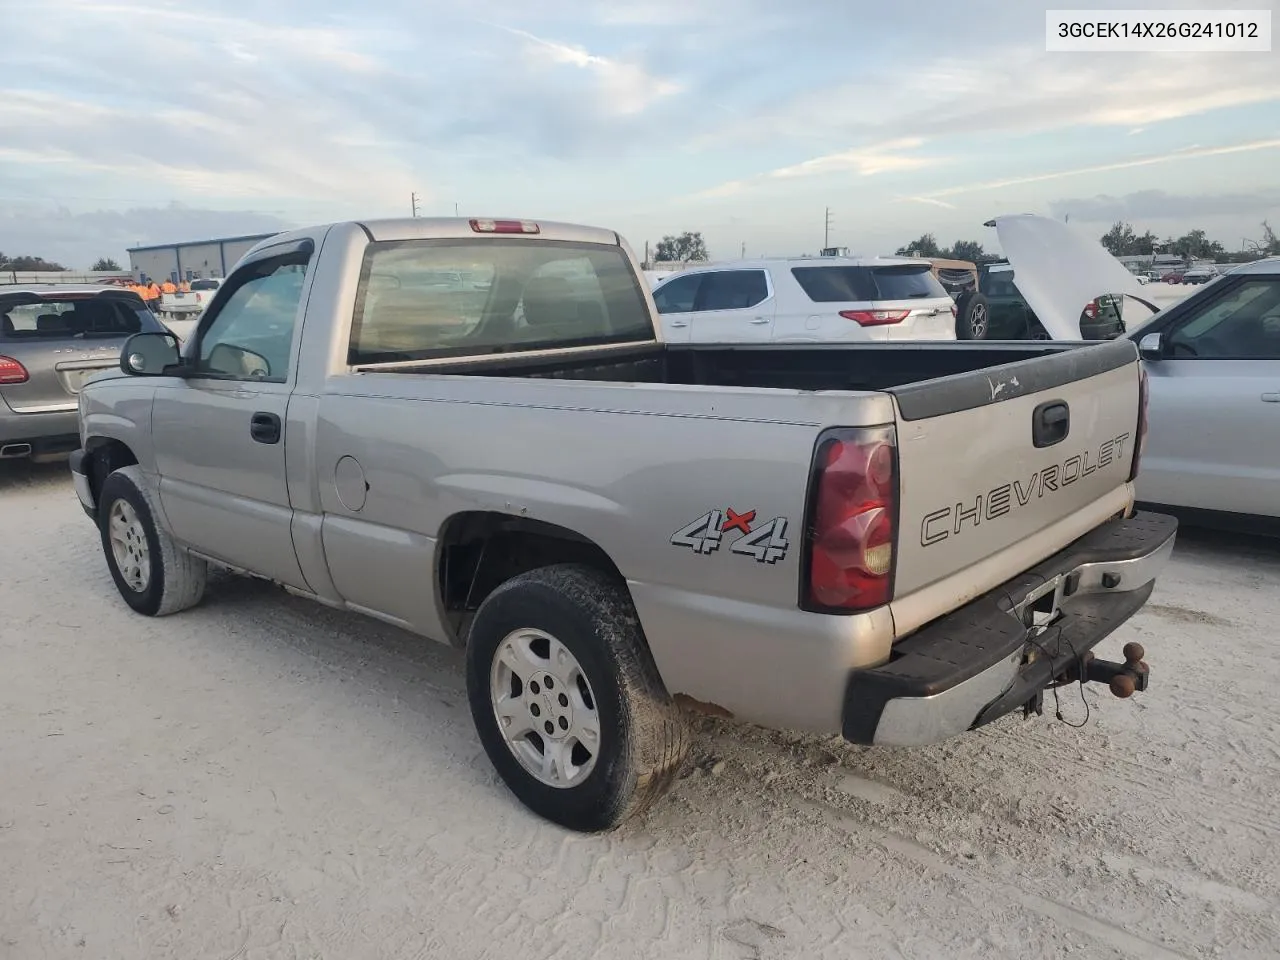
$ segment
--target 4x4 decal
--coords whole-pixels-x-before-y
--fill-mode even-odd
[[[790,543],[786,536],[789,521],[783,517],[777,517],[758,527],[752,528],[756,515],[754,508],[740,513],[731,508],[711,510],[677,530],[669,539],[670,545],[689,548],[696,554],[708,555],[718,550],[725,540],[725,535],[732,532],[740,534],[729,547],[731,553],[750,557],[759,563],[774,564],[786,556]]]

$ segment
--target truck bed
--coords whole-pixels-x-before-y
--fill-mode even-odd
[[[769,388],[811,391],[896,391],[900,397],[907,392],[901,388],[1052,355],[1078,354],[1069,363],[1073,379],[1133,361],[1134,347],[1127,341],[1087,344],[1042,341],[958,342],[727,345],[719,344],[657,344],[625,352],[602,350],[568,356],[540,357],[500,355],[477,361],[424,367],[420,364],[378,364],[378,373],[395,372],[710,386]]]

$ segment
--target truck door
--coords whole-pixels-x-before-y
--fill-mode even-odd
[[[195,369],[187,377],[166,381],[155,393],[152,421],[162,506],[175,537],[217,560],[301,589],[309,589],[299,565],[291,536],[292,509],[287,485],[285,457],[287,409],[295,378],[296,346],[309,278],[307,270],[315,244],[309,239],[267,249],[240,265],[228,279],[202,318],[186,355]]]

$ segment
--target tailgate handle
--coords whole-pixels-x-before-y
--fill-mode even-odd
[[[1033,411],[1033,443],[1036,448],[1048,447],[1058,443],[1065,439],[1069,432],[1070,418],[1069,407],[1065,401],[1055,400],[1041,404]]]

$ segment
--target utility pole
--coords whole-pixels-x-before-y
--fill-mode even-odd
[[[412,215],[414,218],[418,217],[418,197],[415,191],[414,193],[411,193],[411,203]]]
[[[746,246],[745,242],[742,242],[741,246],[740,259],[745,259],[745,252]]]
[[[455,216],[456,218],[459,214],[459,206],[458,202],[455,201]]]
[[[824,242],[823,246],[825,250],[830,247],[829,237],[832,219],[830,207],[825,208],[824,225]]]

